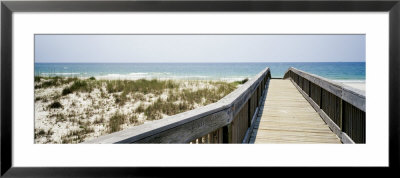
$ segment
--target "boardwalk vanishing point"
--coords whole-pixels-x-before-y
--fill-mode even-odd
[[[289,68],[282,79],[271,79],[270,69],[266,68],[253,78],[231,93],[215,103],[182,113],[106,135],[82,143],[84,144],[109,143],[188,143],[193,144],[216,143],[295,144],[344,144],[366,143],[365,92],[294,68]]]

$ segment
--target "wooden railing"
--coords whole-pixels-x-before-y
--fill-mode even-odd
[[[366,143],[366,131],[365,108],[366,108],[365,101],[365,92],[339,83],[334,82],[324,78],[293,68],[289,68],[285,74],[283,79],[290,78],[293,83],[329,126],[334,133],[341,139],[343,143]]]
[[[261,100],[267,86],[271,77],[269,68],[266,68],[253,78],[217,102],[209,105],[158,120],[99,137],[95,139],[84,142],[84,143],[193,143],[238,143],[247,142],[250,136],[252,128],[252,124],[256,117]]]

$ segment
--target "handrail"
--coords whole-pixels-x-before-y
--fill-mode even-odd
[[[293,83],[329,126],[334,133],[345,143],[365,143],[365,113],[366,109],[365,100],[365,91],[360,90],[343,84],[332,81],[322,77],[299,70],[292,67],[285,72],[284,79],[290,78]]]
[[[284,78],[287,78],[288,71],[292,71],[304,78],[314,83],[328,91],[332,93],[365,112],[365,91],[360,90],[356,88],[349,86],[336,82],[330,80],[316,75],[299,70],[295,68],[291,67],[291,69],[290,67],[286,73],[285,72]]]
[[[217,102],[192,110],[188,111],[151,122],[106,135],[82,143],[84,144],[93,143],[190,143],[205,143],[241,143],[246,133],[250,127],[251,121],[256,110],[260,103],[260,99],[265,88],[271,77],[269,68],[267,67],[253,78]]]

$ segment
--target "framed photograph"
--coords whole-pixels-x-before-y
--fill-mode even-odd
[[[176,167],[393,167],[398,166],[398,126],[397,101],[399,96],[396,72],[399,68],[399,1],[284,1],[1,1],[1,175],[6,177],[43,176],[113,177],[128,176],[157,176],[175,172]],[[148,167],[161,170],[148,172]]]

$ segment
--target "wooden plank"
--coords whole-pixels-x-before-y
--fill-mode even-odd
[[[268,93],[262,109],[262,113],[254,143],[287,143],[291,144],[298,143],[296,144],[309,143],[333,143],[340,144],[341,142],[339,138],[333,133],[319,115],[309,103],[289,80],[272,79],[269,84]]]
[[[293,84],[304,97],[311,105],[314,109],[314,110],[318,112],[319,115],[325,123],[329,126],[330,130],[331,130],[337,135],[340,140],[342,140],[342,132],[339,126],[335,124],[323,110],[309,97],[301,90],[300,89],[294,82],[292,82]]]
[[[140,140],[135,141],[138,143],[185,143],[185,140],[190,140],[207,134],[214,130],[218,129],[226,125],[226,122],[225,122],[219,118],[228,118],[229,116],[228,112],[223,112],[223,111],[216,114],[210,115],[200,120],[195,120],[191,122],[184,124],[178,126],[174,128]]]

